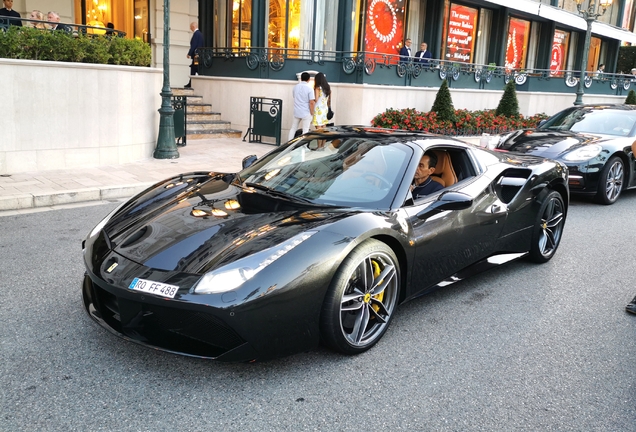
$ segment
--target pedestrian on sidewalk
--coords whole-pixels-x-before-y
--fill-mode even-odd
[[[187,55],[187,58],[191,59],[190,72],[190,76],[198,75],[199,56],[196,50],[202,47],[204,43],[203,38],[202,32],[198,28],[198,22],[192,22],[190,25],[190,29],[193,33],[190,43],[190,48]],[[191,88],[191,77],[188,83],[184,88]]]
[[[321,72],[314,77],[314,87],[316,104],[314,109],[313,124],[317,130],[327,126],[328,120],[327,115],[331,105],[331,89],[325,75]]]
[[[301,74],[301,81],[293,88],[294,110],[294,118],[289,132],[288,139],[292,140],[299,125],[301,125],[303,134],[308,132],[314,114],[315,102],[315,98],[314,91],[309,84],[310,76],[306,71]]]

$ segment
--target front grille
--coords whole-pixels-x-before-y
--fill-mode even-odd
[[[167,350],[198,356],[217,357],[232,349],[241,345],[246,342],[235,332],[219,319],[209,314],[205,313],[138,302],[115,296],[92,283],[91,296],[94,306],[101,317],[107,324],[115,330],[135,340]]]

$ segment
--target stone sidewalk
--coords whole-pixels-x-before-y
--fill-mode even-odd
[[[77,169],[30,172],[0,176],[0,212],[50,207],[83,202],[128,198],[157,182],[176,174],[194,171],[210,171],[233,172],[241,170],[241,161],[245,156],[254,154],[260,157],[275,148],[275,145],[243,142],[240,138],[215,138],[217,139],[190,140],[185,147],[178,147],[180,157],[176,159],[148,159],[133,163]]]
[[[254,154],[260,157],[275,148],[275,145],[243,142],[241,138],[216,138],[214,139],[190,140],[185,147],[178,147],[180,157],[176,159],[157,159],[151,158],[133,163],[77,169],[30,172],[0,176],[0,213],[48,208],[61,205],[104,200],[112,200],[130,197],[159,181],[177,174],[195,171],[235,172],[241,169],[241,161],[245,156]],[[479,137],[462,137],[463,141],[479,144]]]

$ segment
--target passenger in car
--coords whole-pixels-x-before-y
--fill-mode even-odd
[[[414,177],[414,181],[411,187],[412,194],[414,199],[418,199],[443,189],[442,185],[431,178],[431,175],[435,172],[435,168],[437,165],[438,159],[434,152],[428,150],[422,157],[420,161]]]

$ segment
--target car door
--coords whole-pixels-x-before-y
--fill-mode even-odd
[[[455,274],[460,270],[494,253],[497,241],[506,218],[506,205],[502,203],[493,188],[493,179],[476,161],[467,149],[452,149],[454,164],[460,171],[457,183],[404,208],[409,222],[412,245],[415,249],[412,272],[411,295],[424,291]],[[457,201],[457,205],[439,205],[445,199]],[[441,207],[456,208],[438,211]]]

